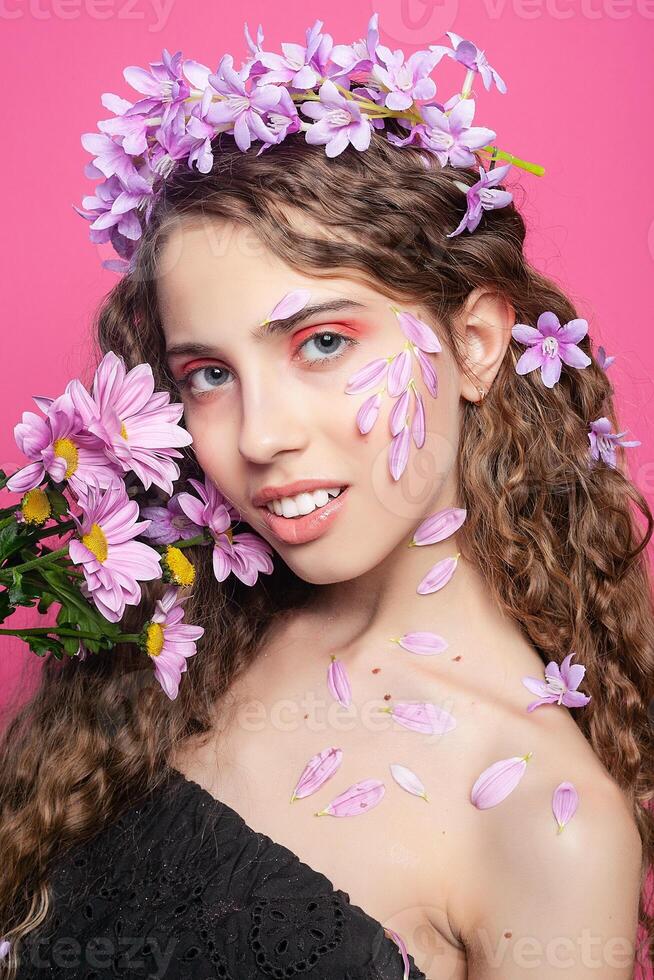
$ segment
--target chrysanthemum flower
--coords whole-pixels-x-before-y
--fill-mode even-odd
[[[175,494],[166,502],[165,506],[155,505],[142,506],[141,511],[141,517],[151,521],[150,526],[142,532],[142,535],[157,544],[171,544],[177,541],[195,537],[202,533],[202,528],[192,522],[183,511],[179,503],[179,494]]]
[[[87,430],[103,442],[106,455],[119,472],[134,471],[147,491],[153,483],[169,495],[173,495],[173,484],[181,473],[172,458],[182,458],[182,453],[171,447],[190,445],[193,440],[190,433],[176,424],[183,413],[183,404],[170,402],[169,392],[164,391],[154,392],[154,379],[151,366],[146,363],[139,364],[127,372],[122,358],[110,350],[103,358],[95,372],[91,396],[76,378],[69,386],[75,406]]]
[[[118,479],[103,493],[92,477],[87,490],[79,495],[79,503],[82,513],[82,521],[70,514],[79,531],[79,539],[73,537],[69,544],[69,556],[74,563],[82,565],[85,582],[80,581],[80,589],[85,596],[91,599],[104,617],[110,622],[119,622],[123,617],[126,605],[137,605],[141,599],[141,590],[138,582],[162,578],[162,570],[158,552],[146,544],[133,540],[149,522],[138,522],[139,511],[137,503],[129,499],[124,484]]]
[[[45,414],[45,419],[32,412],[24,412],[20,423],[15,426],[14,433],[17,446],[32,462],[12,475],[6,483],[6,488],[12,492],[24,493],[42,483],[47,475],[56,483],[67,481],[76,493],[87,485],[90,473],[94,475],[101,487],[108,487],[117,473],[105,455],[102,442],[84,431],[84,426],[76,411],[70,392],[72,381],[61,396],[55,399],[38,396],[33,399]]]
[[[204,483],[189,478],[189,483],[197,490],[200,500],[188,493],[179,493],[179,503],[182,509],[195,524],[209,529],[215,541],[212,558],[214,574],[217,580],[223,582],[232,571],[244,584],[252,585],[256,583],[259,571],[270,574],[273,570],[272,549],[268,542],[252,532],[232,533],[230,526],[233,519],[239,519],[238,511],[225,499],[209,476],[205,475]]]
[[[178,588],[170,585],[161,599],[157,600],[152,618],[145,626],[142,633],[142,648],[153,660],[156,679],[170,699],[177,698],[181,674],[187,670],[187,658],[197,653],[196,642],[205,632],[202,627],[182,624],[184,612],[182,605],[190,596],[180,597]]]

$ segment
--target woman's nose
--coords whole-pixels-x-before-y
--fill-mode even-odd
[[[265,463],[280,452],[302,449],[306,444],[311,423],[307,413],[306,401],[302,400],[300,391],[295,389],[282,377],[266,378],[260,375],[248,384],[242,383],[241,423],[239,438],[239,450],[242,456],[253,462]]]

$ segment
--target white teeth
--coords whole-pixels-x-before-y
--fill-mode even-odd
[[[292,518],[309,514],[315,509],[325,505],[331,497],[337,497],[342,488],[335,487],[333,488],[323,488],[310,492],[303,492],[293,497],[285,497],[268,502],[266,506],[271,513],[288,518]]]

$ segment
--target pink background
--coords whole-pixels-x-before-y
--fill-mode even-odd
[[[408,54],[432,43],[448,43],[443,32],[449,29],[476,42],[507,82],[509,93],[486,92],[479,83],[475,123],[496,129],[499,147],[547,168],[541,178],[514,170],[508,181],[520,180],[517,196],[530,229],[526,247],[531,260],[565,289],[590,325],[590,334],[618,358],[610,370],[616,388],[621,425],[643,445],[630,451],[633,478],[654,505],[654,424],[649,409],[654,392],[651,377],[654,364],[652,281],[654,254],[654,200],[651,190],[653,84],[654,0],[351,0],[322,3],[288,0],[270,16],[271,3],[255,0],[241,5],[191,0],[0,0],[0,45],[4,86],[0,175],[3,197],[1,249],[4,287],[0,356],[3,383],[0,387],[0,467],[11,473],[25,464],[13,439],[13,428],[24,410],[37,411],[31,395],[57,396],[88,362],[87,338],[92,311],[117,277],[99,266],[110,251],[90,245],[87,223],[72,210],[94,186],[82,173],[88,157],[79,136],[110,115],[99,102],[104,91],[135,97],[122,78],[123,66],[159,60],[163,46],[216,68],[221,54],[231,51],[238,66],[247,55],[242,26],[246,19],[252,35],[261,21],[266,49],[277,51],[282,40],[299,41],[317,17],[338,44],[363,37],[371,12],[379,11],[381,41]],[[41,663],[22,642],[1,638],[0,685],[5,705],[13,694],[26,693]],[[440,99],[448,98],[464,75],[460,67],[446,59],[438,69]],[[10,620],[16,627],[38,623],[39,617],[24,609]],[[0,506],[7,506],[19,497],[0,492]]]

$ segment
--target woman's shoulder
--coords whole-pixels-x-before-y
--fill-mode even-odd
[[[531,899],[555,902],[554,887],[575,879],[577,895],[586,878],[589,853],[606,853],[605,867],[614,869],[622,890],[621,903],[633,915],[638,892],[640,837],[628,796],[611,776],[580,729],[570,709],[556,704],[543,705],[530,712],[525,709],[534,696],[511,685],[511,694],[503,699],[496,688],[485,697],[476,692],[465,717],[467,737],[463,763],[465,774],[461,806],[467,815],[461,840],[466,857],[457,863],[460,873],[450,892],[449,911],[456,933],[468,950],[475,936],[492,934],[490,915],[508,911],[501,901],[515,902],[508,917],[517,923],[517,905],[523,907],[525,930],[537,937],[537,924],[530,925],[530,915],[538,919],[537,911],[529,907]],[[483,773],[496,763],[525,758],[529,758],[515,770],[520,778],[505,783],[505,794],[499,793],[494,803],[482,809],[472,803],[472,788]],[[572,786],[577,805],[560,833],[554,810],[554,794],[563,783]],[[558,899],[558,908],[566,908],[563,894]],[[606,903],[618,901],[607,892]],[[588,881],[589,890],[602,885]],[[531,873],[533,890],[526,885]],[[560,877],[552,882],[553,868]],[[505,942],[499,930],[497,942]]]
[[[384,935],[383,926],[350,903],[348,894],[335,890],[327,878],[301,862],[292,852],[248,827],[239,814],[175,770],[169,770],[164,780],[94,837],[70,849],[54,866],[50,877],[52,911],[41,928],[26,937],[18,979],[65,975],[75,966],[79,977],[96,977],[99,966],[121,975],[181,977],[194,976],[246,980],[285,971],[301,975],[317,966],[324,977],[401,978],[402,962],[398,947]],[[423,977],[412,964],[411,978]]]

